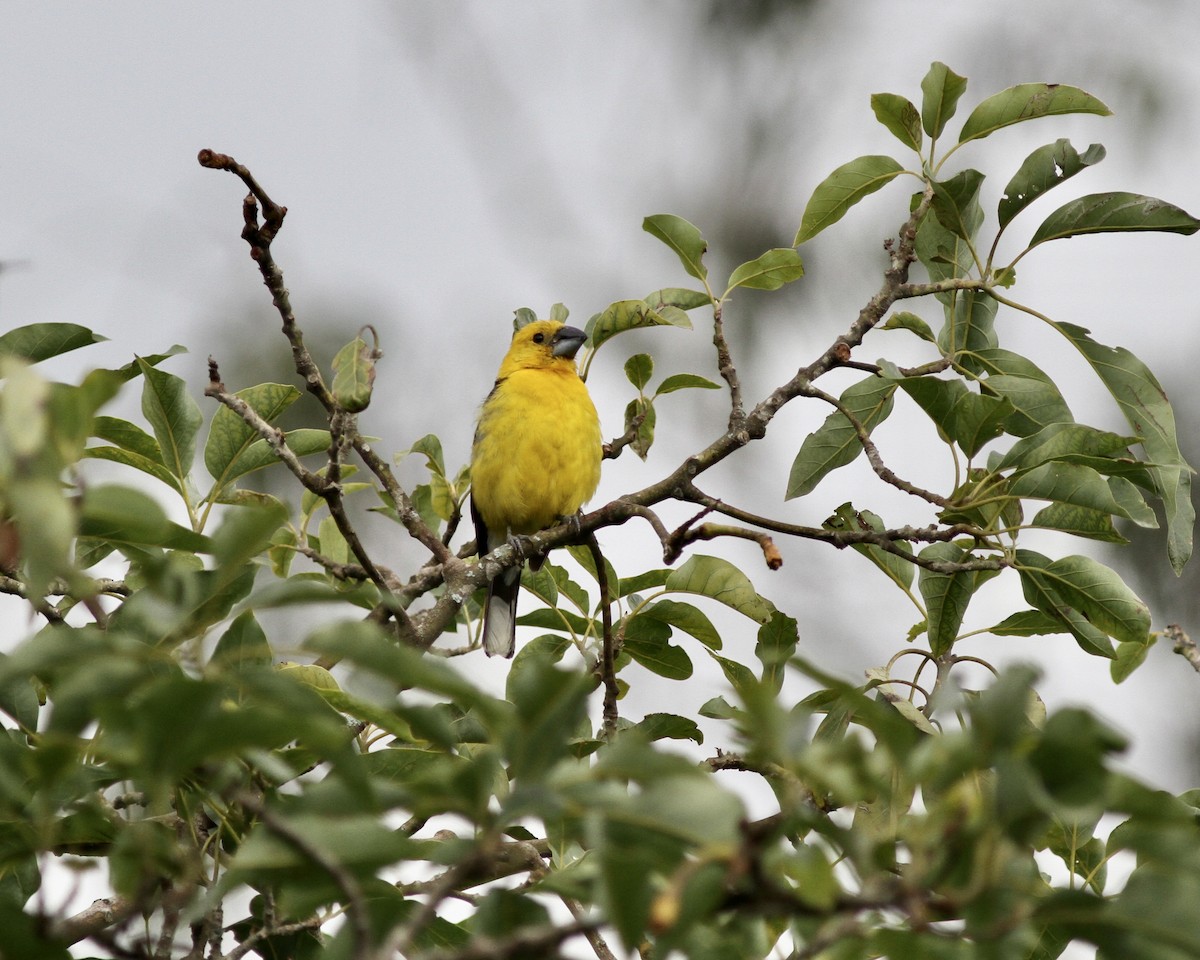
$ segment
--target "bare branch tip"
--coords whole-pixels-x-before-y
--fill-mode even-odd
[[[773,571],[781,568],[783,564],[783,557],[777,546],[771,538],[764,536],[760,542],[762,547],[766,564]]]
[[[197,159],[201,166],[210,169],[223,169],[228,170],[235,166],[236,162],[228,155],[216,152],[208,148],[200,149]]]

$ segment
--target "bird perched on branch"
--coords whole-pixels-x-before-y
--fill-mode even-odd
[[[519,328],[500,367],[495,384],[481,408],[473,444],[471,464],[471,510],[480,558],[515,536],[529,535],[574,515],[593,494],[599,482],[602,443],[597,413],[573,360],[586,337],[582,331],[553,320],[537,320]],[[484,648],[488,655],[511,657],[514,651],[516,610],[522,564],[506,569],[490,583],[484,621]],[[545,558],[533,557],[529,563],[536,570]]]

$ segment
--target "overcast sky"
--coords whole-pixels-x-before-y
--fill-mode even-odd
[[[858,155],[899,149],[869,111],[871,92],[894,91],[919,102],[921,77],[936,58],[971,79],[963,108],[1017,81],[1076,83],[1107,102],[1117,115],[1042,121],[986,139],[964,160],[990,174],[984,196],[991,204],[1028,150],[1062,136],[1106,144],[1109,158],[1062,195],[1128,188],[1200,211],[1195,165],[1200,83],[1194,55],[1200,18],[1188,2],[1060,4],[1015,0],[1006,3],[824,2],[755,30],[736,12],[753,6],[694,2],[362,2],[61,3],[45,0],[0,10],[0,326],[60,320],[86,324],[111,339],[52,368],[61,377],[181,343],[192,351],[166,365],[202,391],[207,354],[248,378],[279,378],[287,358],[268,299],[239,239],[241,184],[195,163],[200,147],[234,154],[290,212],[276,247],[303,327],[330,352],[368,320],[379,326],[386,354],[376,401],[362,421],[393,452],[431,431],[441,435],[452,467],[466,460],[473,417],[507,342],[513,309],[565,303],[579,324],[612,301],[687,282],[674,257],[639,228],[644,215],[670,211],[694,220],[711,242],[714,273],[730,270],[749,237],[767,246],[791,244],[808,193],[834,167]],[[1196,239],[1158,237],[1079,239],[1052,245],[1022,262],[1016,294],[1058,319],[1090,326],[1100,342],[1127,345],[1159,372],[1196,435]],[[892,185],[802,252],[810,269],[801,291],[737,301],[726,316],[753,402],[841,333],[880,282],[882,238],[902,220],[909,186]],[[1194,747],[1197,677],[1162,649],[1152,669],[1113,692],[1104,662],[1083,657],[1065,637],[1018,645],[978,642],[970,651],[1001,660],[1009,649],[1048,666],[1047,697],[1099,705],[1125,729],[1146,723],[1130,762],[1176,790],[1195,785],[1181,758]],[[856,674],[899,645],[914,615],[900,599],[880,596],[880,624],[862,625],[862,582],[877,586],[855,556],[786,542],[784,570],[756,577],[766,595],[801,620],[806,654]],[[608,435],[617,435],[630,393],[620,366],[634,346],[656,353],[661,374],[690,370],[716,376],[702,330],[616,342],[598,358],[590,381]],[[651,481],[720,427],[722,398],[664,400],[659,447],[647,466],[628,458],[606,467],[600,500]],[[826,413],[810,409],[781,417],[769,443],[724,479],[723,496],[750,490],[777,503],[798,444]],[[1105,400],[1082,366],[1028,319],[1004,318],[1002,342],[1028,351],[1069,384],[1076,412]],[[843,499],[874,507],[870,484],[853,477],[779,509],[785,519],[816,524]],[[653,564],[655,547],[641,532],[606,533],[613,555]],[[1021,602],[1014,584],[980,606],[980,626]],[[673,694],[688,711],[720,689],[711,677]],[[897,464],[917,470],[926,450],[891,446]],[[502,666],[479,659],[459,666],[495,679]],[[862,358],[873,360],[900,341],[879,340]],[[758,566],[752,551],[733,552],[748,570]],[[890,497],[898,523],[909,505]],[[1180,614],[1156,611],[1156,628]],[[1089,419],[1115,425],[1108,410]]]

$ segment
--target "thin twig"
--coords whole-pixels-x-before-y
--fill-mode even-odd
[[[945,507],[948,503],[946,498],[902,479],[886,466],[866,427],[841,400],[809,383],[800,391],[801,395],[820,399],[833,406],[843,415],[852,426],[872,468],[880,479],[902,491],[918,497],[936,506]]]
[[[736,367],[733,362],[727,339],[724,332],[723,319],[723,303],[717,302],[714,306],[714,324],[713,343],[717,353],[718,371],[730,388],[730,415],[727,428],[732,432],[740,429],[745,420],[745,413],[741,386]]]
[[[602,633],[601,657],[599,662],[600,678],[604,688],[602,711],[602,738],[610,741],[616,734],[619,720],[618,703],[620,692],[615,673],[615,662],[616,656],[611,614],[611,597],[607,575],[606,563],[594,533],[589,533],[586,542],[594,562],[601,599]]]
[[[767,533],[724,524],[705,523],[685,531],[675,540],[676,551],[681,551],[683,547],[696,541],[717,539],[723,537],[731,537],[749,540],[758,543],[763,552],[765,562],[769,569],[776,570],[782,566],[783,558],[773,540]]]
[[[640,429],[645,419],[646,414],[644,411],[635,415],[631,418],[630,425],[622,435],[602,445],[602,459],[614,459],[618,457],[625,447],[632,443],[637,437]]]
[[[1164,629],[1162,635],[1172,642],[1174,652],[1184,657],[1193,667],[1196,671],[1200,673],[1200,648],[1178,624],[1171,624]]]
[[[683,495],[688,500],[710,507],[712,511],[783,534],[825,542],[839,549],[857,545],[874,545],[919,566],[941,573],[967,572],[971,570],[1002,569],[1008,564],[1001,558],[982,558],[956,563],[927,560],[902,549],[899,544],[907,542],[930,543],[951,541],[963,537],[969,537],[982,542],[988,549],[997,549],[986,542],[984,532],[969,524],[955,524],[943,527],[932,526],[918,527],[907,526],[876,531],[869,528],[851,529],[829,529],[790,524],[753,514],[702,493],[694,484],[688,484]]]
[[[424,523],[408,495],[400,485],[387,462],[378,456],[370,445],[362,436],[355,432],[350,441],[355,451],[363,462],[382,484],[401,522],[411,536],[427,548],[436,560],[443,563],[452,558],[453,554],[437,534]]]
[[[282,225],[288,209],[273,202],[246,167],[227,155],[204,149],[197,154],[200,165],[210,169],[225,170],[239,177],[250,192],[243,202],[243,239],[249,244],[251,258],[255,261],[283,324],[283,331],[292,346],[294,364],[308,389],[327,411],[333,411],[336,403],[304,342],[303,334],[298,326],[281,270],[271,255],[270,246]],[[262,204],[263,222],[259,225],[257,204]]]

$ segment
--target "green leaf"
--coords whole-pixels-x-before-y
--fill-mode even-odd
[[[86,487],[80,507],[79,532],[81,536],[98,538],[117,545],[156,546],[195,552],[207,552],[211,547],[208,538],[170,521],[162,507],[152,498],[139,490],[117,485],[106,484]]]
[[[557,302],[551,305],[549,315],[549,319],[557,321],[565,324],[569,316],[569,310],[562,302]]]
[[[261,827],[255,828],[239,847],[230,865],[231,872],[241,878],[248,876],[269,876],[279,871],[318,870],[304,850],[319,851],[324,860],[347,867],[379,868],[414,854],[413,841],[368,815],[348,815],[337,817],[305,813],[287,815],[285,819],[289,836],[303,837],[304,849],[297,849],[296,845]]]
[[[1079,154],[1067,139],[1059,139],[1054,143],[1043,146],[1033,151],[1024,161],[1007,185],[998,206],[999,225],[1002,230],[1022,210],[1046,192],[1089,166],[1099,163],[1107,154],[1101,144],[1091,144],[1083,154]]]
[[[973,457],[982,447],[1003,432],[1003,425],[1013,411],[1012,405],[1005,399],[973,393],[960,379],[946,380],[931,376],[902,378],[897,382],[922,408],[938,428],[939,433],[956,443],[969,457]]]
[[[757,592],[748,577],[729,561],[713,556],[694,554],[680,567],[671,573],[664,586],[667,591],[698,594],[712,598],[740,612],[759,623],[766,623],[771,617],[771,607]]]
[[[139,426],[121,419],[107,416],[96,416],[92,425],[93,436],[109,442],[122,449],[161,466],[163,463],[161,451],[156,440]]]
[[[646,217],[643,222],[643,229],[663,242],[677,254],[687,273],[698,279],[704,280],[708,274],[702,259],[707,249],[707,245],[698,229],[688,221],[678,216],[667,214],[660,214]]]
[[[972,358],[986,377],[978,383],[981,391],[1008,399],[1016,408],[1005,424],[1005,432],[1021,438],[1033,434],[1050,424],[1073,421],[1073,415],[1053,380],[1031,361],[1021,355],[999,348],[980,350],[972,354]]]
[[[498,719],[498,703],[477,688],[443,659],[426,656],[409,648],[387,642],[387,636],[376,624],[360,621],[346,620],[321,627],[304,641],[303,648],[312,652],[354,662],[370,672],[404,687],[424,690],[467,708],[479,711],[490,719]]]
[[[593,350],[598,349],[600,345],[618,334],[629,330],[654,326],[677,326],[690,329],[690,321],[685,314],[680,314],[682,321],[678,323],[669,317],[650,308],[643,300],[625,300],[612,303],[602,312],[592,317],[585,327]]]
[[[1048,558],[1040,557],[1041,567],[1027,563],[1018,567],[1025,599],[1041,611],[1059,622],[1062,626],[1062,632],[1071,633],[1082,650],[1090,654],[1111,659],[1115,659],[1115,650],[1103,631],[1092,625],[1088,619],[1063,599],[1057,590],[1054,581],[1042,575],[1042,568],[1050,563]]]
[[[440,439],[434,434],[427,434],[412,445],[407,453],[417,453],[424,456],[428,467],[431,473],[445,476],[446,472],[443,449]]]
[[[711,649],[717,650],[721,648],[722,642],[720,635],[706,614],[698,608],[688,603],[664,599],[648,605],[639,612],[636,616],[654,619],[684,631]]]
[[[104,460],[128,466],[154,477],[178,492],[182,490],[181,481],[177,478],[162,464],[160,459],[150,459],[117,446],[97,446],[86,448],[82,454],[82,458]],[[158,444],[150,438],[156,449]]]
[[[713,302],[707,292],[681,288],[662,288],[644,298],[644,302],[653,310],[660,311],[670,308],[686,311],[709,305]]]
[[[935,337],[930,327],[922,318],[908,311],[901,311],[889,315],[885,323],[881,325],[880,329],[888,330],[903,329],[908,330],[927,342],[935,342]]]
[[[959,291],[946,308],[947,319],[937,341],[942,351],[956,358],[969,370],[975,367],[973,358],[980,353],[994,350],[997,346],[997,339],[994,328],[998,303],[987,291],[977,290]]]
[[[1039,83],[1026,83],[1011,87],[982,101],[972,112],[964,124],[959,136],[960,143],[982,138],[1006,126],[1041,117],[1077,113],[1085,113],[1106,116],[1111,115],[1111,110],[1102,102],[1079,88],[1067,85]]]
[[[108,339],[80,325],[72,323],[46,322],[26,325],[12,329],[0,336],[0,355],[16,356],[31,363],[36,363],[91,344],[102,342]]]
[[[665,623],[651,618],[636,617],[626,618],[622,626],[624,637],[623,650],[636,662],[657,675],[673,680],[685,680],[693,674],[693,664],[686,651],[670,642],[671,630]]]
[[[40,707],[38,690],[35,686],[36,680],[30,676],[17,674],[0,679],[0,710],[22,727],[24,732],[31,733],[37,730]],[[0,657],[0,670],[8,658],[6,654]],[[4,891],[0,888],[0,901],[4,900]],[[5,872],[0,868],[0,885]],[[6,729],[11,729],[10,725],[6,722]]]
[[[1055,503],[1040,510],[1029,523],[1034,527],[1056,530],[1073,535],[1104,542],[1126,545],[1129,541],[1116,530],[1110,513],[1098,510],[1061,503]]]
[[[750,669],[741,663],[709,651],[710,656],[717,662],[730,685],[742,699],[753,698],[759,687],[759,682]]]
[[[981,210],[978,198],[984,175],[977,170],[965,169],[949,180],[933,184],[932,208],[942,226],[956,236],[968,241],[972,240],[982,221]]]
[[[144,382],[141,405],[143,414],[153,429],[167,469],[182,482],[188,477],[194,460],[196,436],[203,421],[203,415],[187,390],[186,384],[181,378],[152,367],[143,360],[138,360]]]
[[[785,499],[792,499],[810,493],[828,473],[855,460],[863,451],[855,426],[838,410],[828,416],[820,428],[806,437],[791,467]],[[895,381],[882,377],[872,376],[848,388],[840,397],[841,403],[869,433],[889,416],[893,408],[893,394],[896,386]]]
[[[958,101],[965,91],[967,84],[966,78],[959,76],[943,63],[935,61],[921,83],[923,95],[921,114],[923,128],[928,135],[935,139],[940,136],[946,124],[954,115]]]
[[[697,712],[701,716],[711,719],[726,720],[735,719],[741,715],[741,711],[735,708],[721,695],[710,699],[700,706]]]
[[[654,364],[653,358],[648,354],[640,353],[634,355],[627,359],[624,365],[625,376],[640,392],[649,381],[653,374]]]
[[[0,448],[6,461],[14,456],[37,462],[39,466],[53,470],[61,465],[55,461],[47,460],[45,451],[52,435],[49,408],[50,383],[30,365],[22,361],[0,357],[0,376],[5,382],[5,388],[0,396]],[[5,463],[5,474],[12,470],[12,466]]]
[[[1113,232],[1163,232],[1190,235],[1200,229],[1200,221],[1176,206],[1154,198],[1126,192],[1113,192],[1088,195],[1069,202],[1056,210],[1038,227],[1028,244],[1030,248],[1047,241],[1089,234]]]
[[[941,656],[950,651],[955,641],[972,594],[977,586],[974,572],[939,573],[922,567],[918,571],[918,586],[927,608],[927,629],[931,651],[934,656]],[[961,563],[970,558],[969,554],[956,544],[949,542],[931,544],[919,553],[920,559],[951,563]]]
[[[1032,435],[1017,441],[997,464],[996,469],[1001,470],[1011,468],[1026,469],[1071,455],[1081,455],[1093,457],[1105,457],[1127,451],[1129,445],[1137,441],[1137,437],[1128,437],[1076,423],[1053,423]]]
[[[1124,583],[1114,571],[1090,558],[1079,556],[1068,556],[1053,561],[1032,551],[1018,550],[1017,565],[1026,599],[1039,610],[1062,619],[1085,648],[1109,657],[1113,655],[1109,643],[1096,644],[1095,632],[1102,632],[1120,641],[1147,643],[1151,621],[1148,608]],[[1081,629],[1080,619],[1093,629]],[[1079,617],[1072,616],[1070,611],[1078,611]]]
[[[720,385],[708,379],[698,375],[685,373],[672,375],[664,379],[660,385],[656,388],[654,396],[656,397],[684,389],[694,388],[707,389],[720,389]]]
[[[214,413],[204,451],[205,466],[220,488],[229,482],[231,478],[246,472],[235,468],[237,462],[260,437],[258,433],[232,410],[222,404]],[[237,392],[235,396],[244,402],[267,423],[272,423],[301,396],[300,391],[290,384],[264,383]]]
[[[656,413],[652,400],[644,397],[638,397],[629,403],[625,409],[624,422],[624,430],[628,431],[632,428],[636,418],[641,417],[641,421],[637,428],[630,446],[644,462],[653,443],[656,420]]]
[[[905,170],[903,166],[889,156],[869,155],[857,158],[837,168],[817,186],[807,204],[793,246],[799,246],[842,218],[850,208],[869,195],[880,189]]]
[[[374,726],[390,734],[399,742],[413,742],[420,739],[400,711],[391,709],[359,696],[354,695],[337,688],[334,680],[335,686],[331,688],[312,685],[316,693],[333,709],[339,713]],[[311,666],[289,665],[298,669],[320,671],[321,667]],[[328,674],[329,679],[333,680],[332,674]]]
[[[915,250],[919,260],[928,272],[930,280],[935,282],[948,279],[968,277],[975,268],[975,257],[969,244],[944,226],[931,209],[919,225],[917,232]],[[950,290],[935,293],[935,297],[946,307],[952,306],[964,291]],[[982,224],[982,208],[978,207],[978,216]],[[974,230],[978,231],[978,225],[974,225]]]
[[[335,401],[344,410],[355,413],[365,410],[369,405],[376,373],[377,351],[359,337],[341,348],[332,361],[334,376],[331,388]]]
[[[559,594],[569,599],[580,612],[587,612],[592,605],[586,590],[571,578],[566,569],[550,562],[542,567],[550,573]],[[596,579],[594,559],[589,549],[585,547],[573,546],[568,548],[568,552],[577,559],[582,558],[581,563],[584,569],[592,578]],[[605,568],[609,591],[615,599],[618,579],[610,563],[605,559]]]
[[[1116,658],[1110,663],[1110,675],[1114,683],[1119,684],[1129,677],[1136,669],[1144,663],[1151,647],[1157,638],[1151,633],[1146,643],[1122,641],[1117,646]]]
[[[211,666],[238,672],[254,666],[270,666],[273,654],[267,636],[251,610],[246,610],[235,618],[218,642],[210,661]]]
[[[911,587],[915,569],[914,563],[875,544],[859,543],[852,545],[853,549],[866,557],[896,584],[907,590]],[[834,514],[823,522],[822,526],[826,529],[858,532],[868,530],[879,532],[886,530],[886,526],[879,516],[867,510],[857,511],[849,501],[838,507]],[[911,557],[911,548],[904,541],[895,541],[895,548],[905,555]]]
[[[625,597],[646,590],[651,590],[663,586],[673,571],[665,568],[648,570],[635,576],[621,578],[618,593],[618,597]]]
[[[921,117],[916,107],[906,97],[889,93],[880,93],[871,95],[870,103],[876,118],[902,143],[915,151],[920,151],[922,143],[922,132]]]
[[[279,462],[279,458],[265,439],[258,439],[249,444],[230,464],[223,476],[226,485],[250,473]],[[285,442],[296,456],[301,457],[327,452],[331,441],[329,430],[310,428],[301,428],[284,433]]]
[[[1069,632],[1061,619],[1039,610],[1025,610],[1012,614],[987,631],[997,636],[1017,636],[1024,637],[1059,634]]]
[[[689,718],[667,713],[650,713],[633,727],[644,734],[647,740],[652,741],[663,739],[690,740],[698,744],[703,744],[704,740],[703,734],[695,722]]]
[[[513,325],[514,333],[528,324],[534,322],[538,319],[535,311],[527,307],[521,307],[514,310],[514,318]]]
[[[753,260],[742,264],[735,269],[729,279],[726,294],[738,287],[772,291],[803,276],[804,271],[800,255],[794,248],[774,248]]]
[[[994,325],[998,303],[992,296],[982,289],[947,290],[934,295],[944,306],[946,319],[937,341],[941,350],[971,370],[975,369],[974,353],[997,347]],[[968,242],[945,227],[932,209],[918,228],[916,250],[919,259],[933,281],[968,278],[976,267],[975,256]],[[982,209],[977,202],[960,208],[959,215],[965,218],[963,226],[968,235],[976,232],[983,219]]]
[[[1010,495],[1022,498],[1047,500],[1082,507],[1131,520],[1143,527],[1153,528],[1158,525],[1153,510],[1143,502],[1136,506],[1128,501],[1119,503],[1106,478],[1092,468],[1062,461],[1053,461],[1042,464],[1012,478],[1009,490]]]
[[[1181,960],[1200,956],[1200,920],[1192,906],[1200,896],[1200,878],[1194,870],[1170,870],[1152,861],[1140,865],[1131,875],[1120,892],[1096,921],[1119,932],[1113,943],[1115,949],[1102,951],[1098,956],[1106,960],[1118,960],[1125,957],[1153,960]]]
[[[1078,348],[1110,391],[1134,432],[1140,436],[1150,464],[1149,468],[1163,500],[1168,532],[1168,554],[1175,572],[1179,574],[1190,557],[1192,550],[1195,512],[1191,499],[1192,470],[1185,460],[1179,446],[1173,410],[1161,386],[1150,370],[1135,356],[1123,348],[1111,348],[1093,341],[1085,328],[1061,322],[1054,326]]]
[[[279,529],[287,520],[287,509],[281,502],[274,500],[265,503],[231,508],[223,513],[220,525],[211,538],[213,560],[220,575],[230,575],[265,551]]]
[[[165,360],[178,355],[188,353],[187,348],[179,344],[175,344],[163,353],[135,356],[135,359],[114,370],[107,371],[116,375],[122,383],[128,382],[141,375],[141,362],[157,367]]]
[[[5,492],[8,510],[19,531],[20,554],[25,566],[28,592],[31,599],[43,597],[53,579],[72,573],[71,545],[76,532],[76,516],[59,482],[51,477],[32,477],[11,485]]]
[[[799,638],[797,620],[775,609],[769,621],[761,626],[758,632],[755,653],[762,666],[761,681],[766,688],[776,695],[781,691],[786,667],[795,652]]]

